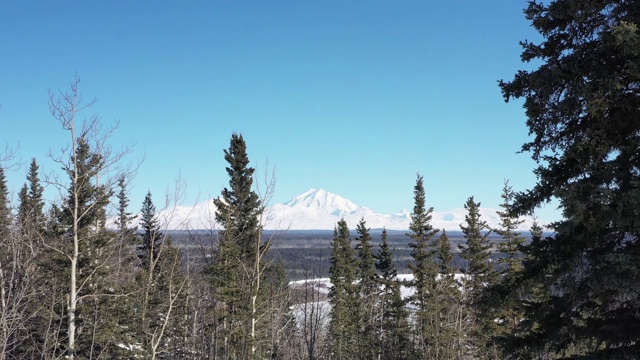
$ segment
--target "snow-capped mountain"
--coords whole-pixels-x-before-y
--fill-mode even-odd
[[[311,189],[284,203],[278,203],[266,209],[263,221],[266,229],[290,230],[332,230],[340,219],[344,218],[352,230],[363,217],[368,227],[374,229],[385,227],[390,230],[407,230],[411,219],[410,214],[406,209],[392,215],[379,214],[364,206],[360,206],[338,195],[322,189]],[[160,222],[165,225],[167,229],[215,229],[219,227],[215,222],[215,207],[212,198],[192,206],[179,206],[162,211],[158,214]],[[464,222],[466,210],[462,208],[458,208],[448,211],[434,211],[432,215],[432,224],[436,229],[460,230],[459,225]],[[491,227],[498,227],[500,220],[495,209],[480,208],[481,218]],[[524,223],[520,225],[520,230],[529,230],[533,222],[533,218],[523,217]],[[540,225],[547,225],[544,221]]]
[[[338,221],[343,217],[353,229],[363,216],[367,222],[367,226],[373,228],[381,228],[385,226],[389,229],[408,229],[408,214],[402,213],[395,215],[387,215],[377,214],[367,207],[359,206],[340,196],[321,189],[309,189],[308,191],[283,204],[276,204],[266,211],[266,228],[272,228],[304,230],[312,230],[333,229]]]
[[[339,216],[355,211],[360,207],[350,201],[338,195],[330,193],[322,189],[315,189],[311,188],[298,196],[284,203],[283,205],[290,208],[294,208],[303,207],[313,211]]]

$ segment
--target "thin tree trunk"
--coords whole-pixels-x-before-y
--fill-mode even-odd
[[[77,266],[79,254],[78,220],[78,210],[79,206],[78,191],[78,179],[77,158],[74,125],[72,121],[70,132],[71,130],[73,158],[73,172],[74,170],[73,180],[71,185],[73,189],[73,199],[74,203],[72,211],[73,221],[73,226],[72,230],[73,236],[73,253],[71,259],[70,291],[68,317],[69,317],[68,334],[68,359],[73,360],[75,353],[76,314],[77,302]]]

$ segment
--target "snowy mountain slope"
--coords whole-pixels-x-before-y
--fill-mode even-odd
[[[410,213],[405,210],[395,214],[379,214],[364,206],[360,206],[340,196],[321,189],[311,189],[284,203],[278,203],[266,209],[264,216],[265,229],[318,230],[332,230],[340,219],[344,218],[352,230],[361,218],[365,219],[369,228],[376,229],[385,227],[390,230],[407,230],[410,222]],[[219,226],[215,222],[215,206],[212,199],[208,199],[193,206],[179,206],[159,212],[159,219],[166,229],[172,230],[197,229],[215,229]],[[466,210],[462,208],[457,208],[449,211],[434,211],[432,218],[432,225],[436,228],[456,231],[460,229],[459,225],[464,222]],[[480,208],[481,218],[491,227],[498,227],[500,221],[495,209]],[[526,216],[524,223],[520,226],[520,230],[529,230],[533,222],[532,218]],[[541,221],[541,225],[547,224]]]

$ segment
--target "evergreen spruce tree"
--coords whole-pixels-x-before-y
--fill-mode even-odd
[[[425,193],[422,176],[418,174],[414,191],[414,206],[409,227],[410,233],[406,234],[412,239],[408,246],[413,249],[411,253],[412,260],[408,265],[413,274],[413,279],[410,284],[416,290],[409,300],[416,308],[415,319],[414,342],[420,357],[433,357],[434,345],[432,335],[435,331],[434,312],[433,308],[436,288],[437,265],[434,258],[433,239],[439,230],[433,228],[431,223],[433,208],[425,208]]]
[[[365,359],[376,358],[374,343],[375,343],[375,310],[378,292],[378,283],[374,257],[371,250],[371,238],[369,230],[366,226],[366,221],[362,218],[355,229],[358,234],[356,247],[357,253],[357,266],[356,270],[357,290],[359,298],[356,304],[359,316],[358,343],[359,357]]]
[[[34,227],[37,231],[41,231],[44,227],[45,216],[44,215],[44,201],[43,197],[44,189],[40,183],[39,172],[39,168],[34,157],[31,162],[27,176],[28,186],[28,196],[30,203],[30,211],[31,221]]]
[[[524,13],[542,37],[539,43],[523,42],[522,60],[540,65],[529,71],[518,71],[512,81],[500,83],[505,100],[523,98],[531,140],[522,146],[538,164],[535,170],[539,182],[531,189],[517,197],[518,214],[528,213],[553,197],[557,198],[564,218],[553,226],[554,236],[537,244],[530,254],[539,254],[541,260],[524,264],[529,278],[546,279],[542,284],[552,293],[545,305],[549,313],[541,317],[528,307],[524,317],[536,320],[526,332],[520,349],[578,358],[635,358],[640,351],[640,317],[636,314],[640,304],[640,234],[637,211],[640,196],[639,153],[640,143],[640,95],[637,89],[640,72],[640,1],[584,1],[556,0],[548,2],[530,2]]]
[[[80,330],[76,333],[74,348],[66,351],[75,356],[89,358],[99,353],[108,354],[115,346],[113,337],[117,332],[119,317],[113,316],[119,303],[111,296],[117,294],[119,290],[110,265],[116,262],[113,258],[115,241],[113,234],[105,229],[105,208],[109,202],[112,190],[105,185],[98,185],[96,179],[104,169],[104,160],[103,155],[94,151],[85,137],[79,137],[76,142],[76,146],[71,155],[70,166],[66,169],[70,180],[67,197],[60,212],[59,224],[66,231],[65,238],[78,240],[64,241],[62,245],[68,247],[65,251],[70,258],[58,259],[58,266],[62,267],[62,274],[73,282],[75,277],[75,285],[68,288],[69,293],[75,293],[75,309],[69,310],[65,321],[69,321],[69,317],[73,316],[75,328]],[[67,262],[72,258],[76,258],[75,264]]]
[[[436,243],[435,255],[438,262],[438,272],[439,274],[445,282],[449,282],[451,278],[455,278],[455,269],[453,266],[453,255],[450,242],[445,230],[443,229],[441,234]]]
[[[137,248],[139,252],[138,256],[141,261],[142,268],[152,273],[158,258],[158,254],[161,248],[165,236],[160,232],[160,226],[156,214],[156,209],[153,203],[151,194],[149,190],[144,199],[141,211],[140,225],[143,232],[139,244]]]
[[[214,203],[217,209],[216,214],[216,220],[223,228],[221,236],[226,241],[236,242],[241,250],[240,255],[242,261],[253,261],[257,250],[255,241],[261,228],[258,222],[258,216],[261,210],[261,204],[258,196],[252,189],[254,168],[248,166],[249,160],[246,150],[246,144],[242,136],[234,133],[231,138],[229,150],[224,150],[225,159],[230,165],[225,169],[230,178],[229,183],[230,187],[223,189],[220,198],[214,199]]]
[[[499,309],[507,313],[519,316],[519,321],[515,322],[515,328],[510,328],[500,334],[495,338],[506,357],[511,358],[543,358],[553,356],[553,352],[543,338],[532,337],[532,335],[548,330],[538,327],[545,319],[549,319],[553,314],[554,310],[547,307],[552,296],[551,289],[553,282],[539,270],[547,265],[541,250],[545,248],[548,240],[543,237],[543,229],[535,220],[530,230],[531,240],[529,245],[523,247],[523,267],[519,272],[509,273],[510,277],[503,278],[493,289],[494,299],[501,298]]]
[[[512,187],[508,185],[508,181],[505,182],[501,196],[503,200],[501,205],[502,211],[497,212],[500,218],[500,228],[493,229],[494,232],[502,237],[502,242],[498,243],[497,249],[506,256],[501,258],[500,262],[503,266],[501,273],[503,275],[514,272],[520,271],[522,265],[521,248],[524,243],[524,237],[516,230],[525,221],[519,219],[512,210],[514,198],[514,193]]]
[[[130,224],[136,217],[136,216],[127,211],[129,200],[126,185],[126,177],[123,175],[118,178],[117,185],[119,189],[117,196],[118,200],[118,206],[116,224],[120,238],[120,246],[125,245],[130,245],[134,240],[134,236],[135,230],[130,228]]]
[[[28,187],[25,182],[21,188],[18,194],[18,205],[17,222],[22,233],[26,233],[29,222],[30,211],[30,207],[28,192]]]
[[[405,301],[401,298],[400,283],[397,278],[397,272],[393,257],[394,249],[391,249],[387,239],[387,232],[384,228],[381,235],[382,239],[379,252],[375,257],[376,261],[375,266],[379,274],[378,280],[380,291],[380,298],[376,305],[377,320],[376,325],[376,346],[380,359],[390,360],[395,359],[409,359],[411,352],[409,333],[408,315],[405,306]]]
[[[156,317],[155,311],[161,303],[159,288],[157,278],[160,271],[158,267],[158,256],[164,241],[164,237],[160,230],[156,214],[156,209],[153,203],[150,191],[148,191],[143,201],[140,224],[143,232],[140,236],[139,243],[137,247],[137,255],[140,262],[142,290],[143,297],[142,306],[140,313],[141,324],[146,335],[154,332],[155,328],[158,323]],[[144,336],[147,351],[152,345],[152,336]]]
[[[357,287],[355,283],[356,277],[355,255],[351,243],[349,231],[346,221],[341,218],[334,230],[334,237],[331,247],[330,281],[333,286],[329,291],[329,302],[331,306],[329,332],[329,346],[333,359],[355,359],[358,353],[357,343],[358,333],[358,314],[352,310],[358,299]]]
[[[267,349],[257,350],[257,346],[265,343],[256,336],[256,322],[263,317],[258,315],[257,306],[265,303],[264,299],[257,299],[265,293],[259,289],[265,281],[265,266],[261,259],[268,250],[268,246],[262,242],[262,229],[258,220],[263,208],[258,196],[252,189],[254,168],[248,166],[249,160],[246,150],[246,144],[242,136],[234,133],[231,138],[229,150],[224,150],[225,159],[229,164],[226,170],[230,178],[229,187],[222,190],[221,197],[213,200],[217,209],[215,215],[216,221],[223,228],[219,233],[219,243],[210,268],[218,308],[220,331],[220,355],[235,358],[247,358],[257,356],[259,352]]]
[[[500,320],[494,322],[497,326],[495,334],[487,340],[492,344],[498,341],[506,334],[512,333],[522,318],[522,313],[517,303],[522,299],[524,294],[518,290],[515,283],[522,269],[523,256],[521,252],[525,239],[516,229],[525,221],[519,219],[512,211],[514,193],[506,180],[501,195],[503,201],[501,205],[502,210],[497,212],[500,218],[500,227],[492,230],[501,236],[502,240],[497,246],[499,252],[505,256],[498,260],[500,267],[497,282],[486,288],[482,295],[481,302],[487,305],[486,309],[492,318]]]
[[[8,239],[11,228],[12,222],[11,208],[10,205],[9,194],[3,167],[0,165],[0,244],[4,242],[5,239]]]
[[[464,334],[460,327],[459,311],[461,304],[461,295],[458,284],[455,277],[455,269],[452,264],[453,260],[453,255],[449,239],[445,230],[442,230],[440,237],[436,240],[435,249],[435,253],[438,265],[438,273],[437,290],[435,291],[434,310],[436,317],[436,330],[433,335],[435,342],[435,354],[434,358],[441,359],[459,359],[461,352],[459,340]]]
[[[480,209],[480,203],[475,201],[473,196],[467,200],[464,206],[467,211],[465,218],[465,225],[460,225],[466,241],[464,246],[459,244],[462,259],[466,262],[463,271],[465,277],[463,281],[466,300],[471,310],[474,326],[471,336],[472,346],[469,348],[479,354],[488,351],[482,348],[489,338],[495,334],[496,330],[494,320],[487,308],[488,304],[481,301],[485,288],[496,283],[497,276],[496,272],[490,261],[491,244],[489,240],[490,231],[486,221],[481,220]]]
[[[37,237],[41,236],[45,225],[44,204],[43,195],[44,189],[40,183],[38,172],[39,168],[34,157],[31,162],[27,175],[27,181],[21,189],[19,195],[18,221],[24,235],[31,241],[35,241]]]
[[[496,273],[490,261],[490,254],[491,244],[489,240],[489,235],[491,231],[485,221],[481,220],[480,209],[480,202],[476,203],[473,196],[467,200],[464,206],[467,211],[467,215],[465,215],[465,225],[460,225],[466,241],[464,246],[460,244],[461,256],[465,261],[466,265],[464,269],[464,273],[467,277],[465,291],[469,292],[473,298],[478,297],[482,291],[484,286],[495,282]]]
[[[142,307],[139,312],[140,324],[143,334],[144,354],[152,358],[164,353],[181,354],[180,349],[175,347],[181,337],[185,337],[183,319],[188,313],[178,305],[186,301],[186,279],[182,271],[180,251],[172,246],[170,238],[161,232],[150,190],[144,198],[140,214],[140,225],[143,232],[140,237],[140,242],[137,248],[141,266],[140,281],[142,288]]]

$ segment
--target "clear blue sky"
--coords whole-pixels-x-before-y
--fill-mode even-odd
[[[252,164],[262,172],[267,161],[276,167],[277,188],[272,201],[281,203],[312,187],[331,191],[383,214],[411,208],[416,172],[424,174],[428,205],[442,211],[462,206],[471,194],[486,207],[498,207],[503,180],[508,178],[516,190],[524,190],[536,183],[529,154],[515,154],[528,138],[521,102],[504,103],[496,80],[510,80],[518,69],[533,67],[520,62],[520,40],[539,38],[521,13],[527,2],[510,0],[405,1],[275,1],[3,1],[0,5],[0,139],[12,146],[18,143],[23,164],[36,157],[44,172],[58,170],[44,155],[68,143],[68,136],[49,113],[47,89],[66,89],[77,72],[84,97],[99,100],[84,116],[98,115],[106,125],[120,120],[120,127],[110,141],[114,147],[135,142],[135,150],[127,159],[133,162],[145,157],[131,188],[131,211],[137,212],[148,189],[158,204],[179,172],[188,184],[187,204],[218,195],[227,182],[223,152],[233,131],[244,134]],[[7,173],[14,196],[22,184],[27,166]],[[539,218],[553,220],[560,215],[553,205],[540,210]]]

